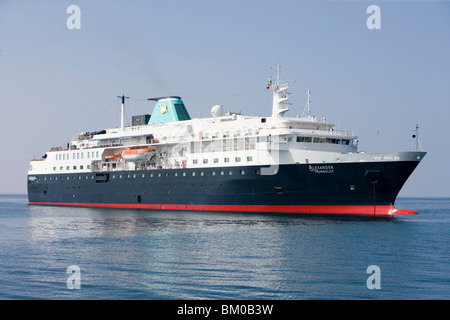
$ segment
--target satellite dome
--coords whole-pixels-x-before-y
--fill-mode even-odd
[[[211,110],[211,115],[214,117],[219,117],[223,116],[224,112],[223,107],[220,105],[214,105]]]

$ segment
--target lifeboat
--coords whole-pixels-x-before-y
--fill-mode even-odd
[[[108,161],[114,161],[119,159],[119,157],[120,159],[122,155],[120,153],[116,153],[111,155],[105,156],[105,159],[108,159]]]
[[[133,161],[146,160],[150,159],[152,154],[155,151],[150,148],[151,147],[145,146],[140,146],[136,147],[131,147],[127,148],[123,151],[122,152],[121,157],[127,161]]]

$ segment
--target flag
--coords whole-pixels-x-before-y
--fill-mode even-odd
[[[266,89],[270,89],[272,83],[270,79],[268,83],[268,84],[266,88]]]

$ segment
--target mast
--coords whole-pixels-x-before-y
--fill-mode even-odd
[[[123,95],[122,96],[118,96],[116,97],[121,98],[121,128],[124,128],[124,111],[125,99],[126,99],[130,98]]]
[[[415,139],[416,152],[417,150],[418,152],[420,147],[419,136],[419,127],[417,123],[416,125],[415,132],[416,133],[411,136]]]
[[[289,109],[288,105],[290,104],[288,101],[290,93],[286,91],[289,89],[289,80],[281,80],[281,75],[280,66],[281,65],[277,64],[276,68],[276,82],[274,86],[272,86],[273,94],[273,98],[272,117],[282,117]]]

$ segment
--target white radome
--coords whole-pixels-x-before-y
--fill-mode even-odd
[[[211,110],[211,115],[214,117],[219,117],[223,116],[224,113],[223,106],[219,105],[214,105]]]

